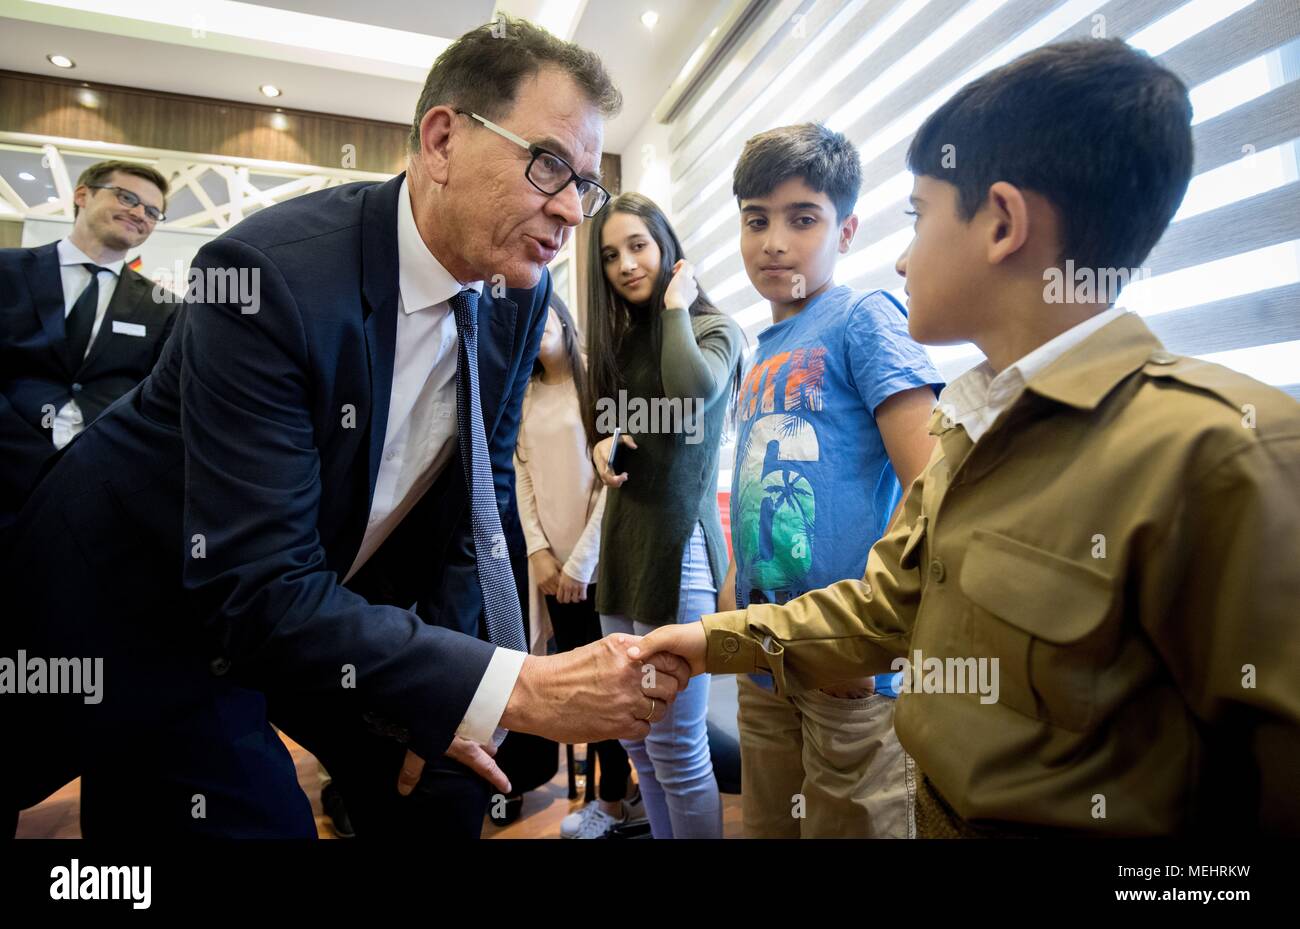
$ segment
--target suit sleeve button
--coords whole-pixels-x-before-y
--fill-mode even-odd
[[[212,673],[217,676],[224,676],[229,670],[231,665],[229,660],[224,657],[218,657],[210,662],[210,669]]]
[[[724,651],[731,654],[738,652],[739,648],[739,641],[734,637],[727,637],[722,644]]]

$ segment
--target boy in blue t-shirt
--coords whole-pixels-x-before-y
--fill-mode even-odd
[[[843,579],[862,577],[869,551],[898,511],[904,490],[924,468],[935,442],[927,427],[941,381],[924,350],[909,337],[904,309],[885,291],[859,292],[833,283],[836,256],[848,252],[859,221],[853,212],[862,179],[858,150],[843,136],[814,123],[765,131],[747,141],[732,183],[741,210],[741,252],[750,281],[771,306],[773,325],[762,331],[739,397],[731,517],[734,556],[719,602],[719,610],[786,600]],[[911,836],[914,830],[905,754],[893,732],[893,702],[868,677],[785,697],[775,695],[768,676],[752,675],[738,681],[744,826],[748,837]]]

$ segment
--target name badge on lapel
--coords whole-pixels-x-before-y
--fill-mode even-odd
[[[115,334],[120,334],[138,337],[146,337],[146,327],[144,324],[134,323],[117,320],[112,320],[112,332]]]

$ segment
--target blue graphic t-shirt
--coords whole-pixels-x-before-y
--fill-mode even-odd
[[[862,293],[840,285],[818,296],[799,313],[762,331],[739,397],[737,448],[731,496],[731,528],[736,567],[736,603],[742,609],[752,601],[751,591],[764,591],[763,601],[775,602],[849,578],[862,578],[870,548],[882,534],[903,493],[873,416],[879,404],[900,391],[930,385],[937,392],[943,386],[925,351],[909,337],[905,309],[885,291]]]

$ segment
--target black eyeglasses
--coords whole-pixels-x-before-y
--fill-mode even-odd
[[[611,195],[597,182],[579,175],[566,160],[542,147],[528,142],[514,133],[472,112],[455,110],[458,114],[467,116],[479,122],[485,127],[529,151],[531,158],[526,169],[526,177],[535,188],[549,196],[557,195],[570,183],[575,183],[585,217],[594,217],[609,201]]]
[[[86,185],[93,189],[101,189],[114,191],[120,204],[129,209],[142,205],[144,214],[151,222],[158,223],[164,221],[166,217],[164,213],[155,207],[143,203],[139,197],[131,191],[117,186],[105,185]]]

